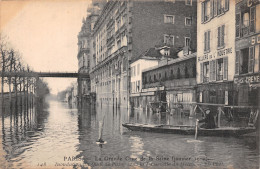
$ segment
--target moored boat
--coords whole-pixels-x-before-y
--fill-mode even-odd
[[[165,133],[176,134],[189,135],[194,135],[195,133],[195,126],[181,125],[177,126],[169,125],[158,125],[146,124],[130,123],[126,123],[121,125],[125,127],[130,130],[135,131],[143,131],[148,132]],[[199,128],[198,131],[198,135],[201,136],[214,136],[227,137],[231,136],[233,137],[237,137],[244,134],[251,133],[256,131],[255,127],[239,127],[241,128],[235,127],[221,127],[212,129]]]

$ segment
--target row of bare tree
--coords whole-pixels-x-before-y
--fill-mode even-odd
[[[37,77],[21,76],[16,75],[12,77],[5,77],[4,74],[6,72],[14,72],[12,73],[20,72],[24,72],[26,75],[26,72],[31,72],[31,70],[29,66],[24,64],[24,63],[21,58],[22,58],[21,54],[12,47],[11,46],[6,39],[8,39],[1,36],[0,37],[0,63],[1,81],[1,107],[4,108],[7,103],[6,101],[8,97],[9,102],[9,106],[10,108],[20,106],[26,106],[28,109],[28,106],[33,106],[34,98],[37,91],[39,87],[42,91],[44,87],[44,93],[48,93],[49,91],[47,84]],[[5,96],[9,93],[9,97]],[[19,106],[18,103],[18,99],[19,101]]]

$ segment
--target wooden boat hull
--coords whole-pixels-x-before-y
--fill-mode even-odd
[[[140,124],[136,124],[126,123],[121,125],[124,127],[125,127],[130,130],[135,131],[153,132],[160,133],[180,134],[183,135],[195,135],[195,127],[191,126],[183,126],[161,125],[156,125]],[[250,127],[243,128],[225,127],[220,127],[222,128],[208,129],[198,128],[198,135],[203,136],[223,136],[227,137],[231,136],[233,137],[237,137],[244,134],[251,133],[257,130],[254,129],[256,128]]]

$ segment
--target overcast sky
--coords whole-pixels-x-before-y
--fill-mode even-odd
[[[88,0],[47,0],[27,1],[29,0],[17,1],[0,1],[0,29],[2,34],[8,36],[9,41],[16,50],[19,50],[25,63],[31,67],[36,71],[59,71],[76,72],[78,68],[77,63],[77,35],[81,28],[83,17],[86,17],[87,13],[87,7],[91,2]],[[45,78],[48,83],[52,93],[56,93],[64,89],[69,86],[71,83],[77,79]]]

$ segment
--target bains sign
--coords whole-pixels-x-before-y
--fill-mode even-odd
[[[239,77],[234,78],[234,83],[239,84],[244,84],[259,83],[260,81],[260,75],[258,74],[259,75],[254,75]]]

